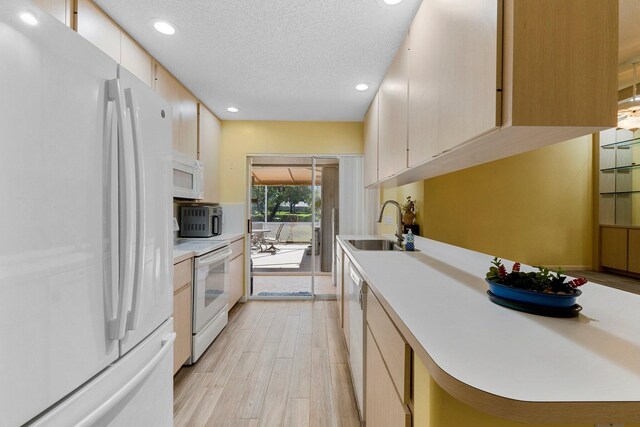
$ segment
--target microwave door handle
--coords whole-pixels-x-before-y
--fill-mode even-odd
[[[116,100],[111,98],[110,94],[109,83],[107,83],[106,97],[107,105],[107,122],[108,130],[105,136],[105,157],[107,161],[106,168],[106,183],[104,196],[105,200],[106,218],[109,228],[108,234],[109,242],[109,268],[110,272],[107,276],[105,282],[105,294],[107,321],[109,328],[109,335],[111,339],[116,339],[117,323],[118,318],[115,310],[118,305],[119,264],[118,255],[118,194],[117,145],[119,126],[118,118],[116,114],[117,110]]]
[[[203,173],[203,167],[202,163],[198,160],[195,161],[196,165],[194,169],[194,183],[195,193],[194,195],[196,199],[204,198],[204,193],[203,195],[204,190],[203,188],[204,184]]]
[[[146,239],[146,214],[145,210],[146,204],[144,154],[142,144],[142,137],[140,129],[138,104],[134,92],[130,87],[124,90],[126,106],[129,112],[130,119],[134,153],[135,169],[136,193],[136,224],[135,269],[132,296],[131,310],[128,317],[127,326],[128,331],[137,329],[142,293],[142,285],[144,274],[145,253]]]

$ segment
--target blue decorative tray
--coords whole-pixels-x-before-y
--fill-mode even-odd
[[[498,297],[512,301],[549,307],[566,308],[576,305],[576,298],[582,294],[581,290],[576,289],[574,294],[561,295],[555,294],[549,294],[512,287],[492,282],[487,279],[485,279],[492,294]]]
[[[576,304],[570,307],[559,307],[543,306],[527,303],[515,301],[499,297],[495,295],[490,291],[487,291],[490,301],[496,304],[507,308],[532,314],[550,317],[565,318],[577,317],[582,309],[580,305]]]

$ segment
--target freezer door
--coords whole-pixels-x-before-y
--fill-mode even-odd
[[[138,426],[169,427],[173,425],[173,346],[175,339],[173,328],[173,319],[169,319],[140,345],[126,355],[89,383],[55,407],[52,411],[35,421],[28,427],[65,427],[69,426],[84,427],[130,427]]]
[[[173,293],[172,191],[172,126],[170,106],[162,98],[126,69],[120,66],[118,74],[125,101],[125,150],[133,165],[133,178],[121,187],[121,201],[123,191],[133,191],[133,227],[131,232],[134,236],[131,252],[134,256],[132,295],[125,336],[121,341],[121,356],[129,351],[172,315]],[[121,252],[126,252],[125,241],[121,239]]]
[[[117,64],[64,25],[25,0],[2,0],[0,4],[0,139],[0,237],[0,424],[13,426],[25,423],[103,370],[118,357],[118,341],[110,339],[109,323],[114,317],[114,275],[117,271],[117,236],[111,232],[117,225],[117,170],[114,157],[116,139],[114,105],[106,99],[107,80],[117,78]],[[30,12],[38,24],[30,26],[19,15]]]

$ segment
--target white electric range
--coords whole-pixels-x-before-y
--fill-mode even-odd
[[[174,251],[186,251],[195,253],[194,264],[193,281],[192,354],[189,364],[195,363],[226,325],[228,320],[229,260],[232,253],[229,241],[225,240],[180,239],[174,247]]]

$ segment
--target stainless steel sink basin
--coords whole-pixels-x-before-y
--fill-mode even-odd
[[[383,239],[377,240],[348,240],[348,243],[358,250],[379,251],[389,251],[396,250],[401,251],[402,249],[394,241]]]

